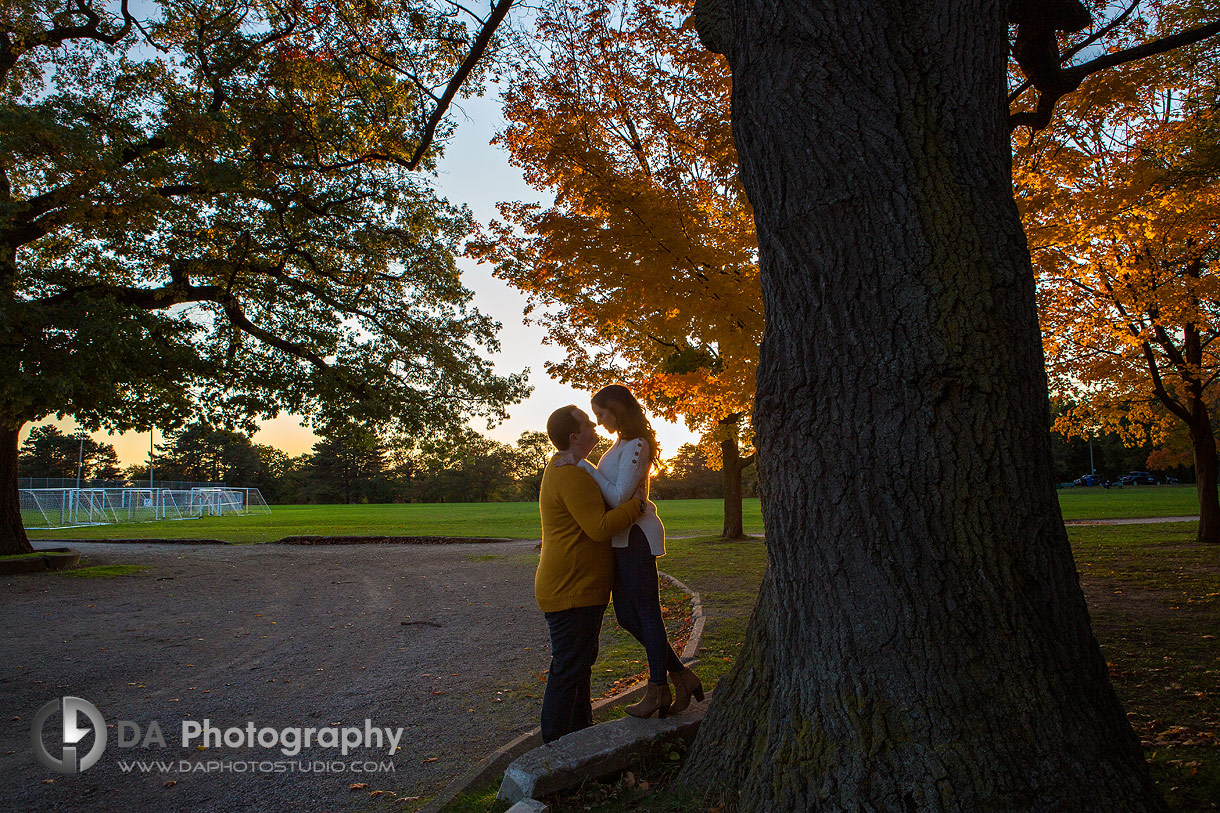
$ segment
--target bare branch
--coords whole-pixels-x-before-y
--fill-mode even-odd
[[[487,24],[487,20],[481,17],[454,0],[445,0],[451,5],[464,12],[479,22],[481,26],[485,26]]]
[[[1061,67],[1054,31],[1046,28],[1036,28],[1026,34],[1027,25],[1018,29],[1018,43],[1014,53],[1020,66],[1040,94],[1036,109],[1009,115],[1010,131],[1025,125],[1036,131],[1048,125],[1058,100],[1077,89],[1084,79],[1094,73],[1200,42],[1220,33],[1220,21],[1215,21],[1191,29],[1102,56],[1088,62],[1066,69]]]
[[[419,142],[414,153],[407,163],[407,168],[413,170],[418,168],[435,137],[436,131],[461,87],[484,53],[495,31],[508,12],[515,0],[499,0],[472,45],[463,62],[451,80],[436,107],[426,123]]]
[[[1061,60],[1066,62],[1086,48],[1106,36],[1125,21],[1135,10],[1142,0],[1133,0],[1130,6],[1104,26],[1064,52]]]

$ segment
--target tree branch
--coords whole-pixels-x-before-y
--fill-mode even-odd
[[[35,300],[32,304],[46,306],[55,306],[73,303],[84,297],[100,297],[109,298],[119,303],[149,311],[165,309],[174,305],[195,302],[214,301],[224,293],[219,286],[192,286],[184,275],[180,276],[176,273],[172,282],[158,288],[146,288],[104,285],[87,285],[70,289],[40,300]]]
[[[1171,412],[1189,425],[1191,418],[1189,411],[1184,407],[1166,391],[1150,343],[1144,341],[1142,348],[1152,377],[1154,393]]]
[[[407,163],[407,169],[414,170],[418,168],[434,139],[436,130],[461,87],[485,51],[497,27],[507,14],[514,0],[498,0],[463,62],[448,84],[445,91],[433,112],[425,124],[421,138],[414,153]]]
[[[1200,42],[1220,33],[1220,21],[1215,21],[1191,29],[1125,49],[1066,69],[1062,67],[1054,30],[1044,27],[1037,27],[1027,31],[1037,23],[1030,23],[1020,26],[1014,54],[1020,67],[1039,92],[1039,99],[1035,110],[1011,114],[1009,118],[1010,131],[1025,125],[1035,132],[1049,125],[1056,103],[1064,96],[1076,90],[1084,79],[1094,73]]]
[[[333,368],[322,357],[303,345],[279,337],[253,323],[241,309],[235,297],[226,294],[220,303],[233,326],[267,344],[291,355],[307,361],[320,370],[330,372]]]

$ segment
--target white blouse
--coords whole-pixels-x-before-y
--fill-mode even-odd
[[[619,439],[603,454],[596,467],[583,459],[579,464],[592,475],[609,507],[616,507],[631,497],[640,483],[648,478],[650,466],[649,446],[646,440],[638,439],[625,440]],[[654,556],[665,555],[664,528],[658,516],[655,504],[646,499],[643,514],[636,522],[644,532]],[[628,546],[630,527],[613,537],[611,546],[621,548]]]

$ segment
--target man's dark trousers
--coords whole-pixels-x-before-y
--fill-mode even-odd
[[[591,692],[591,670],[599,652],[599,637],[602,620],[607,604],[544,613],[550,632],[552,656],[549,674],[544,694],[541,716],[541,730],[543,742],[548,743],[566,734],[592,725]]]

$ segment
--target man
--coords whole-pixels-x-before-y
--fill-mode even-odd
[[[618,507],[607,510],[594,479],[576,463],[584,459],[598,442],[593,423],[583,411],[570,404],[551,414],[546,431],[558,451],[544,470],[539,499],[542,528],[542,550],[535,580],[536,601],[546,617],[551,639],[552,659],[542,707],[541,731],[544,744],[592,724],[590,679],[592,666],[596,659],[602,618],[610,598],[613,579],[613,558],[610,542],[615,534],[630,527],[641,516],[643,505],[639,492]]]

